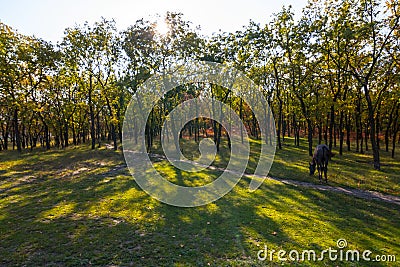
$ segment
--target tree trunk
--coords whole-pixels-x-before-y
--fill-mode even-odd
[[[74,123],[72,123],[72,128],[73,142],[74,145],[77,145],[77,140],[76,131]]]
[[[69,131],[68,122],[66,122],[64,126],[64,147],[68,147],[69,143],[68,141],[69,139]]]
[[[322,124],[322,120],[320,119],[319,119],[317,124],[318,134],[318,144],[321,144],[322,140],[322,128],[323,128]]]
[[[96,132],[96,137],[98,144],[98,148],[102,147],[101,146],[101,141],[103,141],[101,137],[102,136],[100,124],[100,112],[99,110],[96,114],[96,125],[97,123]]]
[[[328,142],[328,130],[329,120],[330,114],[328,113],[327,115],[325,127],[324,134],[324,139],[326,145]]]
[[[398,128],[397,130],[393,132],[393,139],[392,146],[391,157],[394,158],[395,154],[396,140],[396,136],[398,132]]]
[[[282,100],[278,98],[279,105],[278,120],[277,138],[278,144],[278,148],[281,149],[282,149],[281,139],[280,134],[281,134],[282,122]]]
[[[283,123],[282,128],[282,140],[283,144],[285,141],[285,137],[287,129],[287,125],[286,121],[287,122],[283,114],[282,116],[282,125]]]
[[[4,141],[3,145],[5,150],[8,150],[8,144],[9,132],[7,128],[4,135]]]
[[[329,132],[329,150],[332,151],[333,136],[334,126],[335,116],[334,109],[334,105],[331,105],[330,110],[330,115]]]
[[[360,141],[361,139],[360,148],[360,153],[362,154],[364,153],[363,144],[364,140],[362,131],[363,131],[362,127],[362,123],[360,121]],[[366,144],[368,140],[366,139],[365,138],[366,142]]]
[[[396,138],[397,134],[400,129],[400,127],[398,123],[399,117],[399,112],[400,104],[397,104],[395,115],[393,127],[393,132],[392,147],[392,151],[391,155],[393,159],[395,154]],[[399,139],[400,141],[400,136]]]
[[[309,115],[307,111],[307,108],[305,104],[303,99],[301,97],[297,96],[299,100],[301,105],[302,111],[306,119],[308,131],[308,140],[309,152],[309,156],[312,156],[313,154],[313,131],[312,122]]]
[[[21,145],[24,150],[26,146],[25,137],[25,125],[26,124],[22,123],[22,130],[21,135],[23,136],[19,139],[21,139]]]
[[[278,101],[278,119],[277,136],[278,148],[281,149],[282,149],[281,139],[280,134],[281,136],[282,122],[282,101],[280,93],[280,78],[276,64],[276,62],[277,61],[273,60],[273,64],[275,80],[276,84],[276,94]]]
[[[114,124],[112,122],[111,124],[111,130],[113,142],[114,150],[116,151],[118,148],[117,141],[116,128]]]
[[[368,151],[369,151],[368,141],[369,133],[368,126],[368,122],[365,127],[365,141],[366,139],[365,146],[365,150]]]
[[[293,114],[293,127],[292,127],[294,131],[294,142],[295,146],[299,146],[299,126],[296,120],[295,114]]]
[[[89,108],[91,124],[90,128],[91,142],[91,149],[95,149],[95,141],[96,143],[95,136],[95,117],[92,100],[92,77],[90,74],[89,85],[89,92],[88,96]]]
[[[369,122],[370,126],[370,139],[373,152],[373,164],[375,169],[380,170],[380,156],[379,149],[376,140],[375,128],[376,129],[374,113],[374,109],[371,98],[369,94],[369,89],[367,84],[363,85],[366,101],[367,101],[368,115]]]
[[[388,126],[385,132],[385,151],[388,152],[389,150],[389,128]]]
[[[313,140],[312,129],[313,131],[312,123],[310,119],[307,119],[308,132],[308,136],[309,152],[309,156],[313,156]]]
[[[350,135],[351,131],[350,118],[349,114],[346,114],[346,119],[345,117],[346,125],[346,139],[347,151],[351,151],[351,144]]]
[[[45,138],[46,148],[48,151],[51,147],[50,146],[50,140],[49,129],[47,124],[44,125],[45,130],[44,128],[45,134]]]
[[[291,132],[292,128],[290,123],[290,118],[289,113],[290,115],[289,108],[289,92],[286,92],[286,104],[287,102],[286,109],[286,114],[287,114],[286,118],[287,122],[286,123],[287,127],[287,131],[288,137],[291,137]]]
[[[9,121],[8,119],[5,125],[5,127],[2,126],[4,125],[1,125],[2,129],[2,131],[3,141],[2,146],[4,150],[8,150],[8,146],[9,130]]]
[[[13,117],[14,123],[14,128],[15,140],[17,148],[17,151],[20,152],[22,151],[21,144],[19,128],[18,119],[18,108],[15,108],[14,111],[14,119]]]
[[[378,149],[379,151],[380,147],[380,141],[379,137],[380,131],[380,113],[379,108],[380,110],[380,106],[379,104],[377,108],[376,123],[376,141]]]
[[[356,112],[355,116],[356,130],[356,152],[360,152],[360,139],[362,135],[361,127],[362,129],[361,120],[361,92],[359,89],[358,94],[358,98],[356,102]],[[361,149],[362,151],[362,148]]]
[[[112,119],[113,117],[113,111],[111,107],[111,104],[107,96],[106,98],[108,110],[110,112],[111,120],[110,122],[111,126],[111,137],[113,141],[114,146],[114,150],[117,150],[118,148],[117,139],[116,126],[113,121]]]
[[[339,130],[339,136],[340,139],[339,144],[339,154],[342,155],[343,153],[344,134],[343,126],[344,122],[344,113],[342,109],[340,112]]]

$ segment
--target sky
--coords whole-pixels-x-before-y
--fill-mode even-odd
[[[107,19],[115,19],[118,29],[122,31],[142,18],[153,20],[157,19],[157,14],[163,16],[167,11],[184,13],[183,19],[193,22],[193,27],[200,25],[202,34],[210,36],[214,33],[219,31],[232,32],[239,30],[251,20],[264,25],[271,19],[271,15],[280,11],[283,5],[292,5],[295,12],[295,18],[300,16],[302,8],[306,6],[307,0],[247,0],[243,1],[233,0],[205,0],[201,1],[181,0],[172,0],[168,1],[158,0],[144,0],[138,1],[116,0],[72,0],[68,1],[44,0],[0,0],[0,21],[12,27],[22,34],[35,36],[54,43],[61,41],[66,28],[81,24],[87,21],[91,24],[103,17]]]

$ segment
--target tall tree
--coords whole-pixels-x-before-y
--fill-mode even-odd
[[[375,82],[381,78],[377,71],[380,61],[385,55],[386,49],[393,40],[395,30],[399,25],[400,13],[396,10],[392,11],[393,16],[388,16],[381,18],[381,6],[379,1],[371,0],[364,0],[353,3],[355,8],[354,17],[355,23],[349,35],[352,44],[352,48],[348,53],[348,61],[350,68],[350,72],[359,83],[363,90],[363,95],[367,104],[368,118],[370,133],[369,135],[373,152],[373,156],[374,168],[379,170],[381,166],[379,148],[376,135],[376,119],[375,114],[377,105],[379,102],[379,97],[385,88],[374,88]],[[388,69],[392,68],[391,63],[382,68]],[[390,7],[388,8],[398,8],[398,5]]]

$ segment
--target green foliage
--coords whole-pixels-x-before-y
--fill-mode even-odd
[[[363,153],[369,144],[373,149],[374,168],[380,169],[379,142],[385,131],[385,142],[395,144],[399,126],[395,124],[399,117],[395,111],[391,117],[386,114],[396,110],[396,103],[390,99],[397,96],[399,88],[399,7],[396,1],[388,1],[385,7],[377,1],[309,1],[300,19],[295,21],[292,6],[284,7],[263,25],[251,22],[235,33],[221,33],[208,37],[201,36],[198,30],[179,13],[167,12],[163,18],[163,22],[141,20],[119,33],[114,22],[103,18],[92,25],[87,23],[66,29],[63,42],[56,46],[41,40],[19,34],[7,25],[1,24],[0,69],[0,96],[2,103],[0,120],[2,137],[0,147],[6,150],[11,142],[21,151],[21,147],[31,149],[42,139],[41,145],[63,147],[72,142],[76,144],[92,139],[92,146],[113,140],[115,150],[122,138],[122,125],[125,110],[133,93],[153,74],[168,75],[173,68],[190,60],[205,60],[227,64],[244,72],[260,86],[266,97],[274,115],[278,132],[278,147],[282,149],[282,141],[286,135],[295,135],[297,145],[300,135],[308,137],[310,155],[314,146],[313,139],[316,135],[333,149],[338,149],[340,154],[344,153],[344,143],[356,142],[358,151]],[[226,103],[239,113],[251,134],[258,138],[257,126],[246,103],[222,89],[201,85],[181,86],[182,92],[164,98],[152,112],[148,133],[152,142],[158,138],[163,120],[170,110],[184,100],[206,94],[210,94]],[[159,32],[157,24],[164,22],[169,30],[164,33]],[[213,125],[210,120],[201,126],[196,123],[196,130]]]

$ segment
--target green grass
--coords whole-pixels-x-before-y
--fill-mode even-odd
[[[298,250],[313,249],[319,252],[330,247],[336,248],[336,240],[343,237],[348,241],[348,249],[371,250],[374,254],[393,254],[400,258],[400,219],[399,206],[377,201],[368,201],[341,194],[285,185],[268,179],[257,191],[250,193],[247,188],[250,181],[243,179],[228,195],[213,203],[199,208],[179,208],[163,204],[153,199],[140,189],[125,168],[117,168],[124,163],[122,153],[104,149],[94,150],[82,146],[44,152],[18,154],[12,151],[0,153],[0,265],[55,266],[108,266],[112,265],[129,266],[259,266],[273,265],[318,266],[395,266],[395,263],[339,262],[279,262],[276,255],[273,262],[258,262],[256,253],[266,245],[271,249]],[[305,149],[303,145],[299,148],[289,146],[278,152],[270,175],[316,182],[316,177],[310,178],[307,172],[307,156],[302,155]],[[354,179],[360,176],[375,173],[366,162],[362,167],[356,166],[357,154],[349,154],[335,159],[330,168],[330,179],[333,183],[346,185],[343,171],[335,170],[341,162],[347,162],[346,172]],[[155,163],[159,171],[169,176],[172,181],[193,186],[215,179],[219,173],[207,170],[199,174],[197,180],[184,172],[180,172],[164,161]],[[396,190],[398,183],[398,160],[394,160],[391,167],[381,172],[391,177],[387,183],[379,183],[380,175],[371,178],[378,185]],[[216,164],[224,164],[226,159],[218,158]],[[349,182],[349,186],[355,186],[355,182]],[[253,167],[250,162],[249,171]]]
[[[381,163],[382,164],[381,171],[374,170],[372,163],[372,151],[370,150],[362,154],[352,151],[344,151],[343,156],[339,155],[338,148],[332,148],[335,155],[330,162],[328,168],[328,183],[334,186],[340,186],[356,188],[366,190],[372,190],[390,194],[400,196],[400,150],[392,159],[389,152],[380,151]],[[309,177],[308,162],[312,161],[308,154],[308,145],[305,140],[301,140],[300,147],[293,147],[293,139],[288,138],[282,150],[277,150],[274,163],[271,169],[270,175],[276,177],[319,183],[317,175]]]
[[[374,170],[372,163],[372,151],[370,150],[361,154],[354,151],[344,151],[343,156],[339,155],[338,148],[333,148],[335,155],[329,163],[328,170],[328,181],[330,185],[377,191],[380,192],[400,196],[400,151],[395,155],[395,159],[391,158],[391,154],[382,150],[380,152],[381,162],[382,166],[380,171]],[[319,184],[317,172],[314,176],[309,176],[309,171],[308,167],[311,159],[308,155],[308,144],[305,139],[301,139],[300,146],[293,146],[294,140],[291,138],[285,138],[285,142],[281,151],[277,148],[273,164],[270,171],[269,175],[273,177],[303,181]],[[249,163],[246,172],[253,173],[258,163],[258,159],[260,152],[260,140],[250,140],[251,149]],[[191,140],[181,140],[181,147],[185,156],[190,159],[198,158],[199,154],[197,147],[197,143]],[[225,168],[229,160],[229,151],[225,142],[221,148],[221,152],[212,164],[219,167]],[[161,148],[156,144],[154,148],[154,152],[162,154]],[[315,147],[318,142],[314,142]]]

